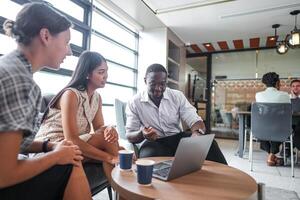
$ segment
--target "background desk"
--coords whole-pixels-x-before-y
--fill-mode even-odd
[[[127,172],[122,171],[117,167],[112,170],[112,185],[120,195],[126,199],[135,200],[155,199],[174,200],[197,200],[234,199],[248,199],[255,198],[257,190],[257,185],[254,179],[247,174],[237,169],[211,161],[205,161],[203,168],[200,170],[176,179],[166,182],[153,178],[152,181],[152,186],[140,186],[137,182],[137,178],[135,172],[131,171]],[[171,159],[167,157],[153,157],[152,160],[159,161]]]

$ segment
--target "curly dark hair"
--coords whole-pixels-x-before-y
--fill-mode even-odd
[[[262,83],[263,83],[268,87],[276,87],[276,83],[280,80],[279,77],[279,75],[277,73],[273,72],[269,72],[265,74],[264,74],[262,78]]]

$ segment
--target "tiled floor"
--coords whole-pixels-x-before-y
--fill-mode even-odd
[[[238,142],[234,140],[217,140],[227,160],[229,165],[239,169],[247,173],[253,177],[257,182],[261,182],[266,184],[266,186],[285,189],[290,190],[297,192],[298,196],[300,196],[300,165],[298,164],[295,165],[295,176],[293,179],[291,176],[291,170],[290,166],[286,166],[272,167],[266,165],[267,152],[266,153],[258,149],[258,144],[255,145],[253,156],[253,172],[250,171],[250,164],[248,160],[248,152],[246,152],[245,158],[240,158],[234,155],[238,146]]]
[[[295,191],[299,194],[297,195],[300,196],[300,164],[295,165],[295,178],[291,178],[291,171],[290,166],[282,167],[284,166],[278,167],[270,167],[266,165],[266,158],[267,154],[264,152],[258,149],[258,145],[254,143],[255,145],[253,157],[253,164],[254,170],[252,173],[250,170],[250,164],[248,161],[248,152],[244,157],[246,158],[240,158],[237,156],[235,154],[238,147],[238,141],[234,140],[227,140],[217,139],[219,145],[227,160],[229,165],[233,167],[237,168],[247,173],[253,177],[257,182],[261,182],[266,184],[266,186],[278,188]],[[96,195],[93,199],[96,200],[108,200],[107,189]]]

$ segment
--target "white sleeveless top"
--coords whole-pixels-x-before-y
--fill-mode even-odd
[[[78,133],[81,139],[86,141],[92,136],[89,134],[91,131],[92,122],[97,112],[99,107],[100,96],[96,91],[92,96],[89,104],[89,99],[86,91],[80,91],[74,88],[69,88],[66,90],[71,90],[77,95],[78,103],[78,108],[76,117],[77,123]],[[37,134],[35,140],[41,141],[49,138],[51,142],[56,142],[60,141],[64,139],[62,124],[61,110],[56,108],[50,108],[48,113]]]

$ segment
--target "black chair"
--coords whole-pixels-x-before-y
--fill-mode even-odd
[[[292,125],[292,113],[291,104],[287,103],[260,103],[254,102],[256,103],[252,103],[251,118],[251,125],[250,142],[249,157],[251,162],[250,167],[253,172],[253,159],[252,155],[253,147],[253,137],[259,140],[281,142],[285,142],[290,141],[291,157],[291,169],[292,177],[294,177],[294,169],[293,148]]]
[[[86,162],[88,163],[84,163],[83,166],[85,172],[90,186],[92,195],[95,195],[106,188],[107,188],[109,199],[112,200],[112,190],[110,185],[106,178],[105,173],[104,175],[103,167],[101,162],[97,163],[92,163]],[[55,95],[44,95],[42,99],[41,112],[42,112],[41,115],[42,116],[51,100],[54,96]]]

